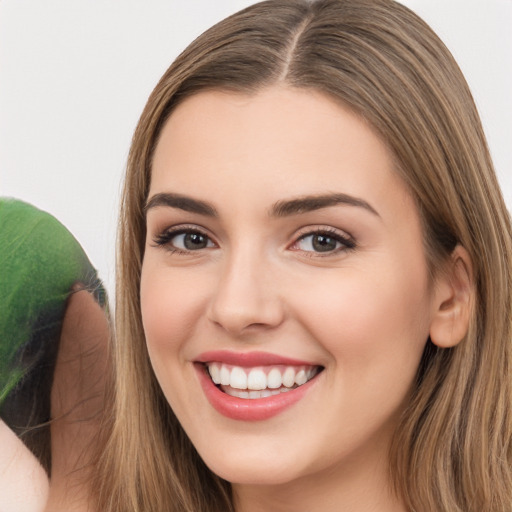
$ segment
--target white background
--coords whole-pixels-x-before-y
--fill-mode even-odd
[[[149,93],[170,63],[190,41],[215,22],[254,2],[243,0],[0,0],[0,195],[15,196],[49,211],[65,224],[82,244],[113,296],[115,227],[120,184],[132,133]],[[471,87],[481,114],[500,181],[508,206],[512,205],[512,0],[405,0],[405,4],[422,16],[442,38],[457,59]]]

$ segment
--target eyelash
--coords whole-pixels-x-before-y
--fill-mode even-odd
[[[332,239],[341,246],[333,250],[325,251],[323,254],[322,251],[301,251],[308,257],[327,257],[355,249],[356,248],[356,244],[353,238],[347,235],[343,235],[336,229],[328,227],[319,227],[312,230],[312,229],[305,228],[295,241],[291,244],[290,249],[299,251],[301,249],[293,249],[293,247],[309,237],[319,236],[323,236],[329,239]]]
[[[156,246],[163,247],[171,253],[181,255],[187,255],[196,251],[193,250],[188,250],[175,247],[170,242],[176,237],[180,235],[192,234],[196,234],[206,238],[208,242],[212,242],[212,239],[203,230],[199,229],[195,226],[181,226],[173,229],[167,229],[156,236],[153,240]]]
[[[342,234],[334,228],[324,227],[320,227],[315,229],[310,229],[304,228],[303,231],[288,248],[291,250],[300,251],[308,257],[326,257],[343,252],[353,250],[357,247],[353,238]],[[209,235],[195,226],[181,226],[176,228],[165,230],[152,239],[156,246],[163,247],[171,253],[179,255],[188,255],[192,253],[209,247],[193,250],[188,250],[175,247],[170,243],[174,238],[180,235],[195,234],[202,236],[207,240],[207,243],[214,243]],[[324,252],[320,251],[307,251],[293,248],[302,241],[313,236],[323,236],[340,244],[340,247],[330,250]]]

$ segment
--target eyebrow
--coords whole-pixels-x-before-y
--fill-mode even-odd
[[[358,207],[362,208],[379,217],[378,212],[367,202],[362,199],[347,194],[339,193],[333,193],[320,195],[299,197],[295,199],[279,201],[270,209],[270,216],[282,217],[300,214],[325,208],[338,205],[345,205]]]
[[[363,208],[376,216],[380,217],[377,211],[367,202],[362,199],[347,194],[339,193],[332,193],[328,194],[308,196],[296,198],[289,200],[282,200],[275,203],[268,212],[271,217],[285,217],[309,212],[338,205],[345,205]],[[215,207],[211,204],[205,201],[174,193],[159,193],[152,196],[146,204],[144,208],[145,214],[150,209],[163,206],[180,209],[189,212],[210,217],[218,217],[218,213]]]
[[[159,193],[152,196],[143,209],[146,214],[149,209],[163,206],[175,208],[189,212],[211,217],[217,217],[218,215],[217,211],[210,203],[179,194],[171,193]]]

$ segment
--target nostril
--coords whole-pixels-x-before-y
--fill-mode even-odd
[[[250,308],[241,306],[237,308],[212,308],[210,314],[208,315],[210,320],[219,327],[233,335],[240,335],[269,329],[275,327],[280,324],[282,320],[282,316],[277,310],[272,312],[265,311],[266,307],[254,307]]]
[[[247,255],[245,251],[239,251],[229,257],[225,268],[221,270],[209,306],[207,315],[210,320],[231,334],[236,335],[271,328],[280,324],[283,319],[283,306],[276,290],[278,289],[275,282],[269,282],[270,268],[268,272],[263,272],[261,258],[256,258],[252,247],[251,254]],[[267,277],[262,277],[264,273]]]

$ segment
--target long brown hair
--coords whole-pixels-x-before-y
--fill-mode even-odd
[[[254,5],[222,21],[195,40],[168,69],[149,98],[134,135],[128,163],[119,223],[115,359],[116,371],[114,412],[98,471],[98,511],[233,511],[229,483],[220,480],[204,465],[173,414],[153,374],[145,346],[139,299],[140,270],[144,254],[145,230],[144,207],[150,183],[152,156],[162,127],[176,105],[186,97],[207,89],[219,89],[250,94],[275,83],[321,92],[343,103],[368,122],[394,153],[397,171],[408,185],[422,218],[425,250],[433,276],[458,243],[464,247],[471,257],[477,294],[469,332],[455,348],[439,349],[428,340],[413,393],[397,431],[390,455],[390,469],[396,489],[411,510],[508,512],[512,505],[511,447],[512,233],[510,219],[497,182],[476,108],[465,80],[448,50],[429,27],[408,9],[391,0],[272,0]]]

